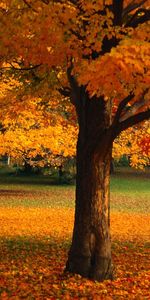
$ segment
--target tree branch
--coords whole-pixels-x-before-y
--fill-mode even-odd
[[[124,8],[122,16],[124,18],[131,12],[136,9],[143,5],[144,3],[148,1],[149,0],[143,0],[139,3],[135,3],[136,0],[133,0],[129,5]]]
[[[62,88],[58,88],[59,93],[63,96],[68,97],[70,98],[71,96],[71,89],[67,87],[60,87]]]
[[[71,90],[71,99],[72,105],[73,103],[76,107],[77,109],[79,97],[78,92],[79,94],[79,87],[77,82],[75,78],[72,74],[73,64],[71,60],[70,66],[67,69],[67,74],[68,80],[70,84]]]
[[[66,2],[68,2],[78,7],[78,0],[68,0],[70,1],[60,0],[53,0],[54,3],[65,3],[66,5]],[[51,2],[53,1],[49,0],[41,0],[43,3],[47,5]]]
[[[145,22],[150,20],[150,9],[146,10],[148,9],[140,8],[142,9],[137,10],[135,13],[128,22],[127,22],[125,26],[128,27],[136,28],[139,24],[141,24],[145,23]]]
[[[113,0],[113,6],[114,20],[113,22],[115,26],[123,24],[122,23],[122,18],[123,6],[123,2],[125,1],[121,0],[120,1],[116,0]]]
[[[148,120],[150,117],[150,109],[146,110],[148,111],[141,112],[137,114],[130,117],[124,121],[120,122],[116,129],[116,134],[118,135],[121,131],[125,130],[130,127],[139,123],[145,120]]]
[[[42,0],[42,2],[48,5],[50,1],[51,0]],[[60,2],[60,1],[59,0],[59,2]]]
[[[127,97],[122,100],[119,105],[116,113],[115,116],[112,126],[116,125],[118,122],[122,112],[125,107],[129,102],[129,101],[133,99],[134,95],[133,93],[130,93]]]
[[[33,11],[37,13],[38,11],[34,8],[33,8],[31,4],[30,3],[29,4],[27,0],[23,0],[23,1],[28,7],[29,8],[33,10]]]
[[[31,8],[32,10],[32,8],[31,4],[26,1],[28,0],[23,0],[23,2],[29,7],[27,8]]]
[[[120,117],[119,121],[124,121],[130,117],[136,114],[135,113],[146,104],[146,99],[145,101],[144,97],[148,91],[148,89],[146,89],[141,96],[139,100],[140,101],[138,101],[132,105],[129,109],[125,111],[123,115]]]
[[[39,67],[40,66],[42,65],[40,64],[27,68],[25,67],[18,67],[18,68],[13,66],[10,62],[10,67],[1,67],[0,70],[11,69],[15,70],[16,71],[30,71],[35,69]]]

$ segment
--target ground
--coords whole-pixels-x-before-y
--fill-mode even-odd
[[[32,178],[8,176],[1,176],[0,185],[0,265],[1,274],[0,278],[0,299],[10,300],[25,299],[30,300],[34,299],[38,300],[61,299],[95,299],[99,300],[124,299],[137,299],[146,300],[150,299],[150,273],[149,269],[150,229],[150,209],[149,200],[150,198],[149,173],[140,173],[126,172],[124,176],[119,172],[112,177],[111,186],[111,223],[112,245],[112,252],[116,279],[113,281],[107,281],[103,283],[94,282],[84,279],[77,275],[63,274],[72,233],[74,210],[74,186],[50,186],[47,179],[38,177]]]

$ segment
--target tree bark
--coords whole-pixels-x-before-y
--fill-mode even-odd
[[[33,168],[27,160],[28,159],[24,160],[24,166],[23,170],[24,168],[24,173],[29,174],[31,174],[33,169]]]
[[[59,166],[58,167],[58,180],[59,184],[62,184],[63,174],[62,165],[61,165]]]
[[[112,279],[113,275],[112,269],[110,227],[109,188],[110,170],[112,143],[108,144],[108,138],[107,134],[104,134],[107,128],[110,124],[110,118],[107,113],[109,109],[102,100],[94,99],[90,99],[86,96],[80,103],[80,107],[78,107],[79,127],[79,134],[77,148],[77,171],[76,194],[75,218],[73,235],[71,247],[68,256],[68,260],[66,266],[66,271],[79,274],[85,277],[100,281],[107,279]]]

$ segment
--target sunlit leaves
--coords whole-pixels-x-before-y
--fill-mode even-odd
[[[116,159],[120,159],[124,154],[129,160],[130,164],[132,167],[141,168],[141,169],[146,166],[149,165],[150,149],[150,142],[149,125],[149,121],[147,121],[140,126],[138,127],[130,128],[126,131],[122,132],[120,136],[115,141],[113,147],[113,157]]]
[[[123,97],[127,96],[130,91],[134,91],[135,95],[140,93],[147,88],[149,88],[150,82],[150,78],[149,74],[150,70],[150,57],[149,55],[150,51],[150,47],[148,42],[139,43],[135,44],[136,42],[129,39],[112,50],[110,54],[107,54],[100,58],[96,60],[89,63],[85,60],[82,66],[79,71],[79,81],[83,84],[87,85],[87,88],[92,97],[95,93],[99,96],[104,95],[113,98],[117,97],[120,101]],[[107,67],[109,64],[109,68]]]
[[[104,96],[105,99],[112,99],[113,103],[117,98],[118,103],[132,91],[137,97],[134,102],[138,101],[138,97],[150,86],[150,67],[149,63],[150,59],[149,32],[150,30],[149,21],[134,28],[126,26],[127,19],[130,18],[130,9],[133,5],[131,12],[133,15],[138,7],[137,3],[126,1],[123,4],[126,13],[121,26],[114,26],[113,22],[114,16],[112,6],[112,1],[84,1],[80,0],[77,5],[74,1],[63,2],[65,1],[50,1],[46,2],[42,1],[7,1],[7,9],[9,12],[9,17],[4,13],[5,9],[1,11],[2,22],[1,37],[1,63],[8,61],[12,63],[20,61],[23,66],[30,67],[36,65],[43,65],[41,75],[43,75],[50,70],[59,68],[65,73],[71,59],[73,63],[73,74],[78,80],[79,84],[86,86],[90,95]],[[149,7],[149,3],[147,0],[143,5],[144,9]],[[149,101],[147,97],[143,109],[148,105]],[[49,91],[49,84],[44,89]],[[4,6],[3,0],[0,6]],[[55,85],[51,88],[56,89]]]
[[[78,129],[74,126],[67,124],[66,125],[62,124],[53,126],[50,125],[45,128],[36,126],[38,124],[34,123],[33,124],[26,119],[22,119],[16,126],[14,123],[14,128],[11,128],[4,133],[0,135],[0,143],[1,141],[0,151],[1,155],[7,154],[15,158],[28,159],[32,165],[39,165],[43,166],[47,164],[55,164],[55,159],[59,156],[63,158],[75,156],[77,130]]]
[[[0,134],[0,154],[3,155],[7,154],[14,158],[24,159],[28,159],[31,164],[38,164],[42,166],[46,164],[61,164],[65,158],[75,156],[77,130],[75,114],[67,98],[63,98],[56,92],[49,95],[44,90],[47,87],[43,84],[40,91],[43,95],[43,99],[39,96],[39,86],[35,93],[38,96],[30,96],[28,89],[35,87],[29,87],[25,90],[23,89],[22,93],[16,95],[18,87],[22,86],[19,82],[12,77],[10,80],[4,77],[5,81],[1,83],[1,93],[0,112],[1,126],[4,130]],[[50,81],[52,85],[56,84],[55,75],[51,74]],[[62,159],[58,159],[59,156]],[[47,82],[49,84],[48,79]]]
[[[115,271],[117,278],[112,282],[108,280],[104,283],[93,282],[82,278],[78,275],[74,275],[63,274],[64,267],[67,255],[68,247],[70,240],[73,222],[73,210],[65,208],[57,209],[19,208],[1,208],[1,222],[0,231],[1,241],[0,245],[1,249],[1,269],[2,273],[0,287],[1,299],[6,299],[8,298],[15,299],[23,297],[40,299],[45,297],[47,299],[76,299],[81,298],[86,299],[92,297],[92,299],[110,299],[117,296],[120,300],[128,298],[133,299],[136,297],[149,299],[149,282],[150,276],[148,268],[148,235],[149,229],[147,220],[149,219],[147,215],[112,213],[111,222],[112,227],[113,253],[113,260],[117,267]]]

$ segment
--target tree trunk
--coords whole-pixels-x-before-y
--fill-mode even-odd
[[[107,111],[104,102],[90,99],[86,99],[84,107],[84,114],[82,109],[78,110],[79,118],[79,134],[77,148],[77,171],[76,194],[75,221],[71,248],[70,249],[66,266],[66,271],[79,274],[85,277],[100,281],[107,279],[112,279],[111,243],[109,226],[110,226],[109,192],[110,167],[112,144],[108,145],[108,136],[104,134],[105,131],[110,120],[108,121]]]
[[[31,174],[33,170],[33,168],[27,160],[28,159],[24,160],[24,166],[23,170],[24,168],[24,173],[27,174]]]
[[[7,165],[10,166],[11,162],[11,158],[12,157],[8,156],[7,161]]]
[[[59,166],[58,167],[58,180],[59,184],[62,184],[63,174],[62,165],[61,165]]]

